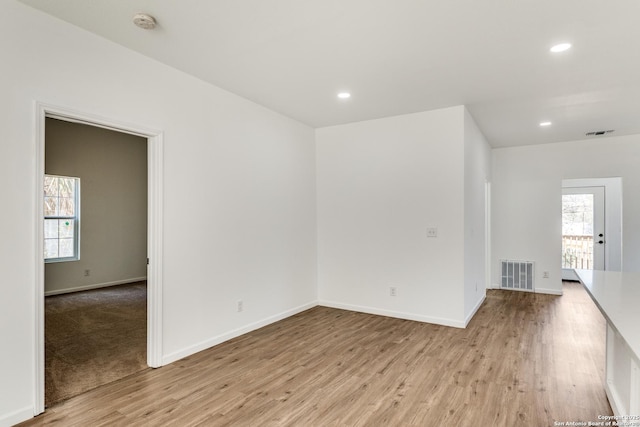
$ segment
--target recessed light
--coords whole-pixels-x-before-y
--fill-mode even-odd
[[[337,94],[337,97],[341,99],[347,99],[351,97],[351,94],[348,92],[341,92]]]
[[[572,45],[569,43],[562,43],[555,45],[550,48],[550,51],[554,53],[557,53],[565,51],[571,48]]]
[[[544,127],[549,126],[553,123],[549,121],[543,121],[545,122],[541,122],[540,121],[539,126]]]

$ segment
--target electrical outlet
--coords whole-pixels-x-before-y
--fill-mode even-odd
[[[237,312],[242,312],[243,310],[243,302],[242,300],[238,300],[237,303]]]
[[[90,271],[89,269],[85,269],[84,272],[84,276],[90,276]]]
[[[432,238],[433,238],[437,237],[438,233],[438,231],[436,227],[430,227],[428,228],[427,229],[427,237]]]
[[[543,278],[549,279],[547,278],[551,277],[549,276],[549,272],[548,271],[544,271],[543,274]]]
[[[389,288],[390,292],[390,296],[395,297],[397,294],[397,288],[395,287],[391,287]]]

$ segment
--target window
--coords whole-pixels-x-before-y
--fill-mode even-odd
[[[45,262],[57,262],[79,260],[79,224],[80,178],[45,175],[44,188],[44,254]]]

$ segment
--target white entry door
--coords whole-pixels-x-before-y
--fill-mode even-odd
[[[562,203],[562,256],[563,280],[577,280],[573,269],[605,270],[605,246],[606,242],[605,229],[605,187],[575,187],[573,188],[563,188]]]

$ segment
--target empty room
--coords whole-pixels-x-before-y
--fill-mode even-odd
[[[4,66],[0,78],[0,175],[3,179],[0,260],[0,425],[139,425],[408,426],[453,425],[540,426],[635,422],[640,410],[640,379],[635,305],[640,299],[640,113],[639,3],[628,0],[609,2],[507,2],[218,0],[181,2],[0,0],[0,48]],[[57,271],[65,269],[60,295],[115,291],[128,282],[143,282],[146,292],[140,368],[110,382],[47,401],[48,332],[54,331],[45,306]],[[117,250],[92,259],[92,174],[103,168],[121,181],[132,168],[141,173],[142,192],[132,198],[143,213],[135,232],[124,219],[103,228]],[[98,155],[88,162],[69,136],[56,141],[69,166],[52,171],[51,121],[117,133],[139,142],[146,166],[130,166],[133,154]],[[79,216],[52,215],[46,208],[50,177],[79,178]],[[78,331],[86,331],[86,317],[66,315],[73,325],[57,329],[71,348],[84,349]],[[72,251],[53,264],[45,262],[55,239],[60,248],[70,236],[79,236]],[[55,356],[70,369],[58,378],[86,377],[71,357]],[[116,277],[99,276],[104,266],[131,266],[136,269]],[[116,219],[125,205],[118,201],[105,210]],[[130,334],[103,327],[112,342]],[[126,240],[146,226],[142,240]],[[82,145],[98,139],[86,133]],[[103,374],[118,370],[104,363]]]

